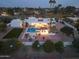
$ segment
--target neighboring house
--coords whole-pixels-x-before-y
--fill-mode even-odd
[[[16,16],[20,15],[20,13],[18,12],[14,12],[15,17]]]
[[[21,28],[22,26],[22,21],[19,19],[14,19],[10,22],[12,23],[9,23],[10,26],[16,28],[16,27]]]
[[[0,15],[3,16],[10,16],[5,12],[4,12]]]
[[[69,19],[73,20],[75,23],[79,18],[79,17],[66,17]]]

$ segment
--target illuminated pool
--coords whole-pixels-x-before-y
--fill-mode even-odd
[[[27,32],[36,32],[37,29],[35,28],[29,28],[28,27]]]

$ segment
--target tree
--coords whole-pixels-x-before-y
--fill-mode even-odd
[[[56,14],[58,13],[58,7],[55,7],[53,11],[55,15]]]
[[[7,16],[3,16],[1,17],[0,18],[1,20],[0,21],[6,23],[6,24],[12,22],[10,21],[14,18],[12,17]]]
[[[28,27],[29,25],[29,23],[27,21],[25,24],[25,27]]]
[[[21,48],[21,44],[22,45],[20,41],[16,39],[8,39],[6,42],[8,46],[14,50],[19,48],[20,46]]]
[[[59,9],[61,6],[62,8],[62,4],[58,4]]]
[[[62,41],[59,41],[55,43],[55,48],[58,53],[59,53],[60,57],[60,59],[64,58],[63,57],[63,55],[62,55],[64,51],[64,45]]]
[[[74,29],[67,26],[64,27],[59,30],[64,33],[68,36],[72,35],[75,41],[74,30]]]
[[[21,42],[16,39],[8,39],[4,41],[0,41],[0,53],[5,54],[11,54],[12,53],[21,47],[22,43],[21,45]]]
[[[32,48],[35,50],[39,50],[40,48],[40,44],[38,40],[37,40],[32,44]]]
[[[4,31],[6,28],[6,24],[4,22],[0,22],[0,31]]]
[[[16,12],[21,12],[23,10],[21,8],[17,7],[16,9],[16,7],[12,9]]]
[[[6,13],[10,15],[14,15],[14,13],[13,9],[9,8],[8,7],[5,11]]]
[[[79,19],[78,19],[75,24],[74,26],[76,27],[79,32]]]
[[[62,41],[59,41],[55,43],[55,48],[57,52],[62,53],[64,50],[64,45]]]
[[[25,19],[23,15],[22,16],[21,14],[20,19],[22,22],[22,26],[24,29],[24,19]]]
[[[63,7],[62,8],[61,6],[60,11],[63,15],[64,13],[65,8]]]
[[[62,8],[62,4],[57,4],[59,5],[55,7],[53,11],[55,14],[59,13],[60,11],[61,6]]]
[[[59,30],[67,35],[71,35],[73,33],[73,29],[67,26],[65,26]]]
[[[43,50],[48,53],[49,53],[53,52],[54,48],[54,43],[52,41],[48,40],[43,44]]]
[[[72,44],[75,49],[77,49],[77,52],[79,52],[79,37],[78,39],[73,41]]]
[[[69,14],[72,13],[74,13],[76,9],[74,6],[68,6],[65,8],[65,12]]]
[[[53,2],[53,8],[56,3],[56,0],[50,0],[49,3],[52,4]]]
[[[3,48],[4,44],[3,46],[3,41],[0,41],[0,52],[2,52]]]

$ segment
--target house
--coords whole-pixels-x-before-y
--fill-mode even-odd
[[[29,18],[24,20],[24,22],[28,22],[28,24],[31,26],[29,28],[36,28],[36,31],[35,31],[37,34],[48,34],[49,31],[49,22],[50,22],[49,18],[36,18],[36,17],[29,17]],[[28,30],[26,29],[26,30]],[[28,31],[27,32],[28,32]]]
[[[79,18],[79,17],[66,17],[69,19],[73,20],[75,23]]]
[[[21,28],[22,26],[22,20],[18,19],[13,19],[9,24],[11,27],[15,28],[18,27],[16,28]]]
[[[39,28],[42,27],[48,27],[48,23],[50,22],[49,18],[41,18],[29,17],[29,18],[24,20],[24,22],[28,22],[28,24],[34,27],[38,28],[39,26]]]

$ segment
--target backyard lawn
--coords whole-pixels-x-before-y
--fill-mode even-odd
[[[5,39],[14,38],[18,38],[21,33],[21,32],[24,30],[19,28],[15,28],[11,30],[7,35],[2,38]]]

